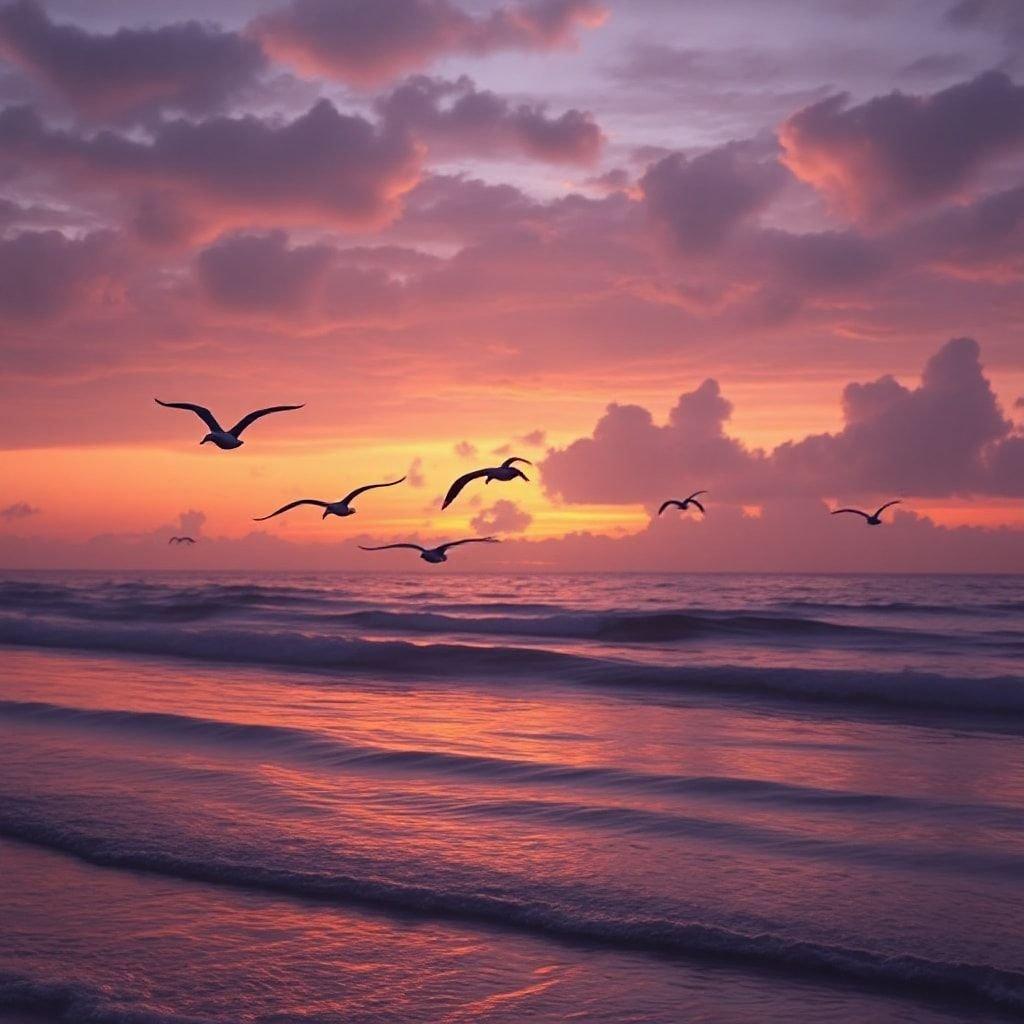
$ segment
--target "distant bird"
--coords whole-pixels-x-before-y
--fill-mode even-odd
[[[210,429],[199,444],[211,442],[223,450],[237,449],[244,443],[239,436],[245,429],[258,419],[272,413],[302,409],[304,405],[290,405],[271,407],[255,411],[248,414],[229,430],[225,431],[210,411],[204,407],[189,403],[167,403],[155,398],[158,405],[170,408],[190,410],[200,417]]]
[[[412,543],[400,543],[374,547],[358,546],[365,551],[375,551],[393,549],[410,549],[419,551],[421,559],[431,564],[438,564],[447,561],[447,549],[464,544],[481,542],[490,543],[499,543],[498,539],[491,537],[471,538],[446,543],[433,548],[428,548]]]
[[[442,505],[442,510],[448,507],[468,483],[475,479],[483,477],[488,484],[493,480],[507,482],[519,477],[527,481],[530,479],[520,470],[512,465],[516,462],[521,462],[532,466],[531,461],[518,457],[509,457],[498,467],[491,467],[480,469],[467,473],[455,480],[449,489]]]
[[[865,518],[867,525],[872,526],[881,525],[880,514],[887,508],[896,504],[901,503],[901,499],[895,499],[884,504],[877,509],[874,513],[870,514],[858,509],[849,508],[845,508],[833,510],[831,514],[850,513],[859,515]]]
[[[178,544],[176,545],[185,544],[192,545],[196,543],[195,539],[189,536],[173,536],[169,539],[168,544]]]
[[[700,502],[696,500],[697,496],[708,493],[706,490],[699,490],[681,501],[674,499],[667,500],[661,504],[658,514],[659,516],[668,508],[673,506],[684,511],[692,505],[699,509],[702,514],[706,514],[704,507]]]
[[[371,489],[394,486],[403,482],[407,478],[403,477],[391,482],[365,485],[352,491],[343,498],[335,502],[327,502],[315,499],[299,499],[283,506],[267,516],[259,517],[254,517],[254,521],[264,521],[296,507],[303,505],[312,505],[324,508],[322,518],[332,515],[343,517],[351,516],[357,511],[349,505],[357,496]]]

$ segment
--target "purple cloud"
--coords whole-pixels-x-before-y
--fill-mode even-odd
[[[16,107],[0,111],[0,152],[27,177],[45,167],[103,191],[121,194],[127,188],[143,198],[159,192],[172,210],[163,219],[180,217],[173,209],[176,204],[197,222],[248,222],[251,217],[356,227],[376,225],[397,213],[400,196],[418,179],[419,154],[415,143],[404,133],[382,130],[363,117],[341,114],[327,99],[290,122],[279,123],[254,117],[215,117],[196,122],[181,120],[159,123],[149,141],[107,130],[91,137],[46,127],[32,108]]]
[[[36,0],[21,0],[0,9],[0,53],[61,94],[78,112],[91,117],[118,117],[150,114],[162,108],[202,114],[220,108],[229,96],[251,81],[267,62],[257,42],[195,21],[143,29],[122,28],[108,35],[94,34],[72,24],[55,24]]]
[[[556,117],[548,115],[541,105],[514,104],[490,91],[477,90],[472,80],[464,75],[454,82],[420,75],[408,79],[376,103],[383,121],[426,140],[432,150],[445,155],[467,153],[487,155],[519,152],[534,158],[555,163],[589,163],[597,159],[603,140],[602,133],[589,114],[572,109]]]
[[[977,494],[1011,496],[1024,494],[1024,438],[1003,415],[981,367],[977,342],[962,337],[948,342],[926,363],[919,386],[909,389],[888,375],[866,384],[849,383],[843,393],[844,429],[780,445],[771,453],[749,450],[723,431],[732,409],[711,379],[692,392],[682,395],[663,427],[655,424],[649,411],[637,406],[610,405],[590,436],[578,439],[565,448],[552,451],[542,465],[545,491],[570,503],[653,503],[684,489],[702,487],[727,500],[754,501],[783,494],[872,496],[877,494],[938,497]]]
[[[25,519],[40,514],[42,510],[24,501],[20,501],[0,509],[0,519],[7,521],[13,521]]]
[[[60,232],[52,230],[35,232],[28,231],[0,240],[0,316],[19,321],[45,321],[66,313],[85,296],[90,285],[99,281],[110,272],[114,265],[113,236],[106,232],[96,232],[77,240],[68,238]]]
[[[515,502],[505,499],[500,499],[488,508],[483,510],[471,520],[471,527],[480,533],[486,534],[499,533],[516,533],[525,531],[533,520],[532,515],[519,507]]]
[[[654,222],[665,229],[674,245],[683,253],[715,248],[730,231],[765,207],[786,181],[788,174],[773,155],[766,156],[750,143],[730,143],[692,158],[676,152],[653,164],[642,177],[640,185],[648,212]]]

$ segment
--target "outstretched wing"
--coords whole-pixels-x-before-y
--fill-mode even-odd
[[[472,471],[461,476],[454,481],[449,489],[441,506],[442,510],[448,507],[454,500],[466,485],[473,480],[486,476],[488,472],[487,468],[478,470]]]
[[[699,495],[709,493],[705,490],[699,490],[696,492],[694,492],[685,500],[690,501],[695,503],[693,504],[699,504],[693,500]]]
[[[266,408],[252,412],[243,417],[243,418],[228,432],[237,438],[246,428],[258,419],[269,414],[300,409],[304,407],[303,405],[297,405],[293,406],[287,405]]]
[[[659,517],[667,508],[674,506],[680,509],[684,508],[682,502],[670,499],[663,502],[658,512]]]
[[[178,543],[180,542],[180,538],[176,537],[171,537],[168,541],[169,546],[171,544]]]
[[[869,518],[866,513],[858,509],[846,508],[833,510],[831,514],[850,513],[859,515],[865,518]]]
[[[406,549],[417,550],[421,552],[427,550],[421,546],[410,543],[399,543],[380,546],[368,546],[358,545],[363,551],[373,551],[393,549]]]
[[[887,508],[891,506],[896,504],[901,503],[901,499],[896,499],[886,503],[879,507],[877,511],[873,514],[877,517]]]
[[[483,542],[490,543],[500,543],[499,539],[492,537],[485,537],[483,538],[469,538],[446,543],[439,546],[435,549],[443,553],[449,548],[469,543]]]
[[[695,498],[691,496],[688,500],[690,504],[694,505],[701,511],[702,515],[707,515],[704,506]]]
[[[394,486],[405,481],[406,477],[390,482],[364,485],[352,491],[342,499],[342,502],[347,505],[359,495],[371,489]]]
[[[315,499],[300,499],[284,505],[265,517],[254,517],[254,521],[263,521],[276,516],[282,513],[301,505],[313,505],[326,508],[328,504],[327,502]]]
[[[153,399],[160,405],[164,407],[188,410],[193,412],[201,418],[211,431],[221,431],[222,429],[214,416],[209,409],[195,404],[187,403],[170,403],[164,402],[158,399]]]
[[[509,457],[503,461],[502,466],[504,468],[508,468],[518,461],[532,466],[534,464],[525,458],[517,457]]]

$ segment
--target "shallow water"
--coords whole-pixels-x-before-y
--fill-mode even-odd
[[[10,574],[0,580],[0,866],[0,1007],[48,1019],[131,1021],[886,1021],[1001,1020],[1024,1014],[1024,579],[1017,577],[637,576],[500,578],[439,573],[428,576],[242,576]]]

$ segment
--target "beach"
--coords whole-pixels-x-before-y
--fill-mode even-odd
[[[0,897],[0,1019],[140,1022],[773,1021],[1000,1021],[1024,1014],[1024,633],[1022,576],[600,575],[115,574],[5,572],[0,579],[0,854],[4,883]]]

